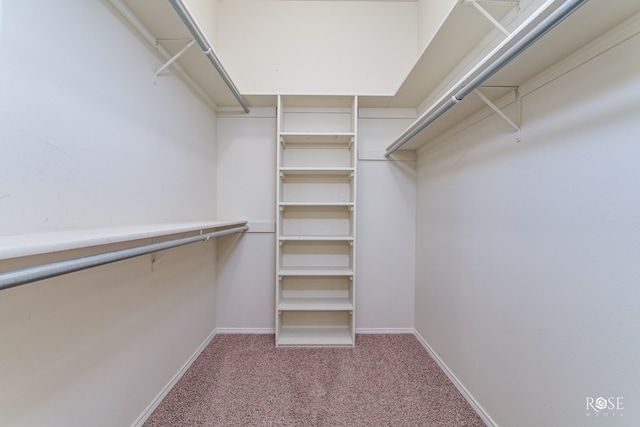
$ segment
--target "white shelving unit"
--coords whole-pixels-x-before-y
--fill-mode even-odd
[[[278,96],[278,147],[276,282],[276,346],[353,346],[355,342],[354,314],[355,306],[355,237],[357,125],[357,96]]]

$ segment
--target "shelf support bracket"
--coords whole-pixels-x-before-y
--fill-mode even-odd
[[[156,77],[163,71],[184,54],[188,49],[194,45],[196,41],[195,40],[191,40],[190,42],[177,53],[173,56],[154,73],[155,78]]]
[[[470,4],[473,6],[498,29],[508,37],[511,33],[497,20],[483,7],[479,3],[483,0],[464,0],[462,4]],[[489,3],[495,5],[505,5],[514,6],[514,3],[518,4],[518,2],[499,2],[493,1],[491,2],[482,2],[485,3]]]
[[[520,142],[520,132],[521,130],[519,126],[514,122],[492,102],[477,89],[474,90],[474,91],[482,101],[501,117],[504,120],[518,133],[517,141]]]

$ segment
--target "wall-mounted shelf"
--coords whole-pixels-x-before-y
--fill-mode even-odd
[[[353,241],[353,236],[316,236],[313,235],[309,236],[280,236],[278,239],[281,241],[297,241],[301,240],[312,241]]]
[[[156,69],[156,75],[149,74],[156,80],[156,84],[162,84],[162,79],[165,74],[170,72],[172,67],[183,80],[190,87],[214,109],[220,107],[239,108],[238,100],[229,88],[228,84],[201,49],[197,42],[189,48],[185,48],[195,39],[169,1],[145,0],[109,0],[118,13],[131,25],[160,57]],[[171,66],[161,70],[173,57],[177,57]],[[226,78],[230,80],[227,74]]]
[[[490,49],[504,39],[505,35],[486,19],[471,5],[460,1],[455,4],[447,17],[393,97],[360,96],[360,107],[377,108],[417,108],[419,113],[442,96],[444,92],[486,55]],[[501,108],[516,101],[516,90],[531,79],[558,63],[609,30],[640,12],[640,2],[612,2],[604,0],[590,0],[564,22],[553,29],[483,84],[482,93]],[[493,113],[480,97],[471,94],[404,145],[400,150],[414,150],[445,135],[462,122],[476,114],[483,117]],[[543,4],[543,0],[535,0],[531,2],[521,2],[521,10],[487,4],[486,9],[507,28],[512,29]],[[505,122],[505,132],[512,132],[510,125]]]
[[[196,231],[202,231],[242,225],[246,224],[247,220],[212,220],[210,221],[152,224],[130,226],[75,230],[49,232],[0,236],[0,259],[7,259],[62,251],[130,241]]]
[[[350,146],[354,139],[354,133],[303,133],[299,132],[289,133],[280,133],[281,141],[284,144],[300,144],[303,146],[312,147],[317,144],[321,145],[330,144],[343,145]]]
[[[278,270],[278,276],[353,276],[354,270],[350,267],[284,267]]]

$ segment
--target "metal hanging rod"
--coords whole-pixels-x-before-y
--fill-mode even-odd
[[[208,233],[156,243],[72,259],[0,273],[0,290],[8,289],[14,287],[49,278],[131,258],[196,242],[205,241],[211,238],[247,231],[249,227],[246,225]]]
[[[216,55],[199,28],[196,24],[194,19],[186,8],[181,0],[168,0],[207,57],[219,74],[227,86],[246,113],[250,112],[249,108],[247,104],[224,68]]]
[[[521,33],[546,6],[542,7],[513,32],[495,49],[462,79],[446,93],[444,97],[434,104],[405,131],[395,142],[388,147],[384,155],[388,157],[464,98],[530,46],[587,2],[589,0],[567,0],[539,23],[530,31],[525,34],[496,59],[489,63],[490,59]],[[548,5],[554,1],[548,1]]]

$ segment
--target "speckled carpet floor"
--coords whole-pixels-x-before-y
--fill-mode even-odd
[[[274,335],[217,335],[149,418],[143,426],[448,426],[481,426],[485,425],[412,334],[391,335],[357,335],[355,348],[274,348]]]

